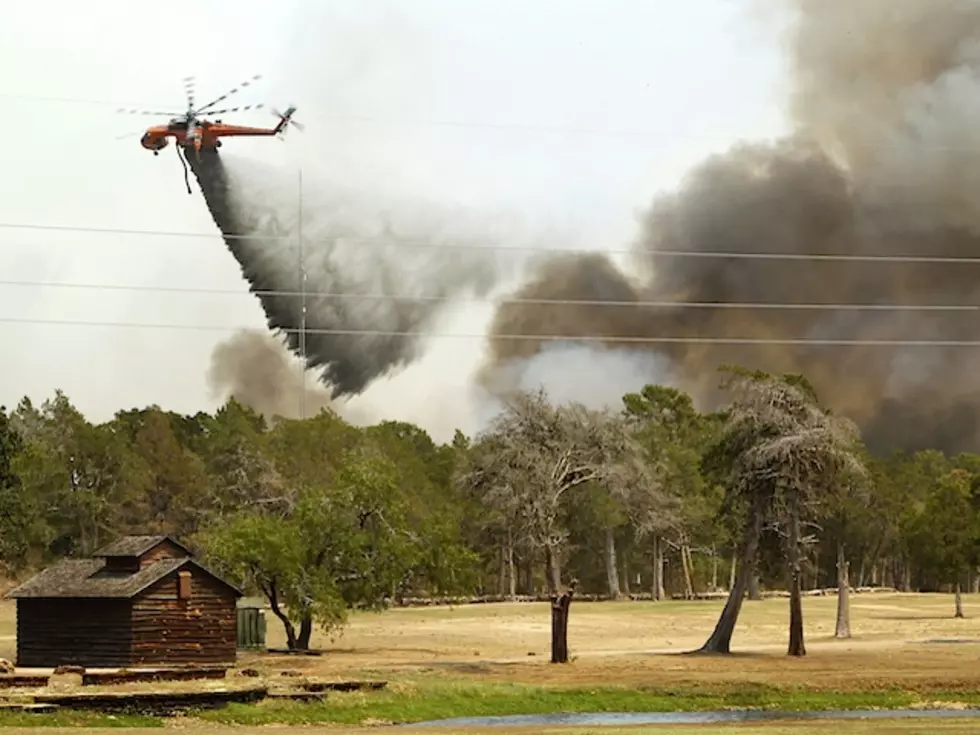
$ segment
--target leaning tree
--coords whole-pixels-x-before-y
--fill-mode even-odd
[[[725,479],[725,511],[735,515],[741,530],[740,550],[735,581],[716,627],[699,652],[727,653],[745,594],[754,571],[764,531],[775,531],[783,540],[789,575],[790,599],[790,655],[805,655],[800,582],[804,525],[820,516],[822,500],[829,495],[837,483],[864,473],[858,450],[858,431],[851,421],[828,413],[820,404],[811,385],[800,375],[775,376],[739,368],[723,367],[727,375],[721,386],[733,395],[724,430],[706,458],[708,466]]]

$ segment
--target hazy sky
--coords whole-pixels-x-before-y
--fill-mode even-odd
[[[398,0],[281,0],[277,2],[199,0],[165,9],[129,0],[38,0],[6,6],[0,30],[0,225],[0,337],[0,403],[13,404],[25,394],[40,401],[61,387],[89,417],[101,421],[117,410],[154,403],[186,413],[214,407],[205,379],[212,348],[238,327],[263,327],[263,316],[212,224],[200,194],[188,196],[172,145],[156,158],[139,146],[138,135],[116,139],[163,120],[117,115],[115,107],[146,105],[179,111],[184,107],[182,77],[197,75],[199,98],[215,96],[256,72],[266,76],[240,100],[298,106],[305,133],[291,132],[284,145],[274,140],[230,141],[222,153],[250,157],[281,170],[283,186],[292,186],[301,161],[305,179],[339,183],[419,202],[521,219],[531,227],[569,233],[567,247],[622,249],[628,245],[636,213],[660,190],[670,188],[695,161],[742,138],[767,138],[785,130],[779,92],[782,70],[774,28],[757,23],[741,0]],[[372,390],[365,400],[387,403],[411,380],[416,398],[392,409],[398,417],[427,423],[426,412],[453,418],[458,391],[465,390],[481,347],[479,340],[436,339],[432,358]],[[21,229],[14,224],[201,233],[201,238]],[[82,288],[81,284],[225,290],[230,294],[204,294]],[[224,327],[226,331],[56,324],[67,321]],[[452,319],[446,331],[473,331],[490,311],[486,307]],[[275,123],[270,113],[262,112],[224,119],[264,125]],[[427,384],[442,391],[441,402],[420,399]],[[78,287],[41,287],[44,282],[72,283]]]

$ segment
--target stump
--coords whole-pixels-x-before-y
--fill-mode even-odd
[[[577,581],[573,580],[567,590],[560,595],[554,595],[551,599],[551,623],[552,633],[551,640],[551,663],[568,663],[568,655],[567,632],[570,605]]]

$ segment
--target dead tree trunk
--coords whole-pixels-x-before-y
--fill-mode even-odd
[[[800,523],[798,503],[798,498],[791,506],[791,513],[789,534],[790,590],[790,617],[788,655],[795,656],[806,656],[804,637],[801,584]]]
[[[610,599],[619,599],[621,595],[619,581],[614,529],[610,526],[605,529],[605,561],[607,580],[608,592]]]
[[[685,540],[680,547],[680,551],[685,588],[685,599],[690,600],[694,598],[694,591],[692,575],[692,567],[689,548]]]
[[[653,550],[652,597],[654,601],[659,601],[665,599],[663,540],[659,537],[655,536],[653,539]]]
[[[963,604],[962,599],[961,582],[956,581],[954,591],[955,613],[954,618],[964,618]]]
[[[551,663],[567,663],[569,658],[567,638],[569,611],[572,598],[577,582],[573,580],[568,589],[560,595],[556,594],[552,595],[551,600],[552,605],[551,610]]]
[[[756,562],[764,518],[763,510],[758,503],[753,503],[743,535],[740,558],[736,567],[736,576],[724,608],[710,637],[697,652],[702,653],[730,653],[731,638],[738,618],[745,594],[756,571]]]
[[[517,592],[517,578],[515,560],[515,556],[512,531],[508,528],[506,557],[507,563],[508,586],[507,591],[509,599],[515,599]]]
[[[499,549],[499,568],[497,584],[497,594],[502,598],[505,594],[507,579],[507,575],[506,558],[507,554],[506,543],[502,543]]]
[[[561,585],[561,572],[560,561],[558,557],[558,552],[554,545],[549,542],[546,546],[547,581],[550,595],[557,595]]]
[[[843,540],[839,540],[837,547],[837,578],[838,594],[835,638],[851,638],[850,622],[849,591],[849,565],[846,559]]]

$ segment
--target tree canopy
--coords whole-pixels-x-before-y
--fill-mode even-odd
[[[723,406],[703,414],[684,391],[661,385],[638,386],[617,408],[597,411],[576,403],[556,404],[542,390],[516,394],[482,432],[440,444],[418,426],[394,420],[359,428],[327,409],[307,420],[268,420],[232,399],[212,414],[181,415],[153,406],[122,411],[104,423],[91,423],[60,391],[39,405],[25,398],[12,410],[0,409],[0,564],[7,576],[22,576],[61,557],[85,555],[122,533],[169,533],[183,539],[230,580],[268,599],[294,647],[309,647],[315,626],[338,632],[352,609],[378,610],[411,598],[444,595],[518,596],[558,593],[577,579],[577,594],[679,596],[730,592],[728,606],[704,649],[726,651],[746,591],[788,587],[797,601],[802,590],[816,587],[888,585],[904,590],[980,589],[980,456],[929,451],[873,456],[863,447],[854,424],[825,410],[806,379],[727,368],[722,372]],[[791,608],[791,652],[804,653],[801,610]]]

